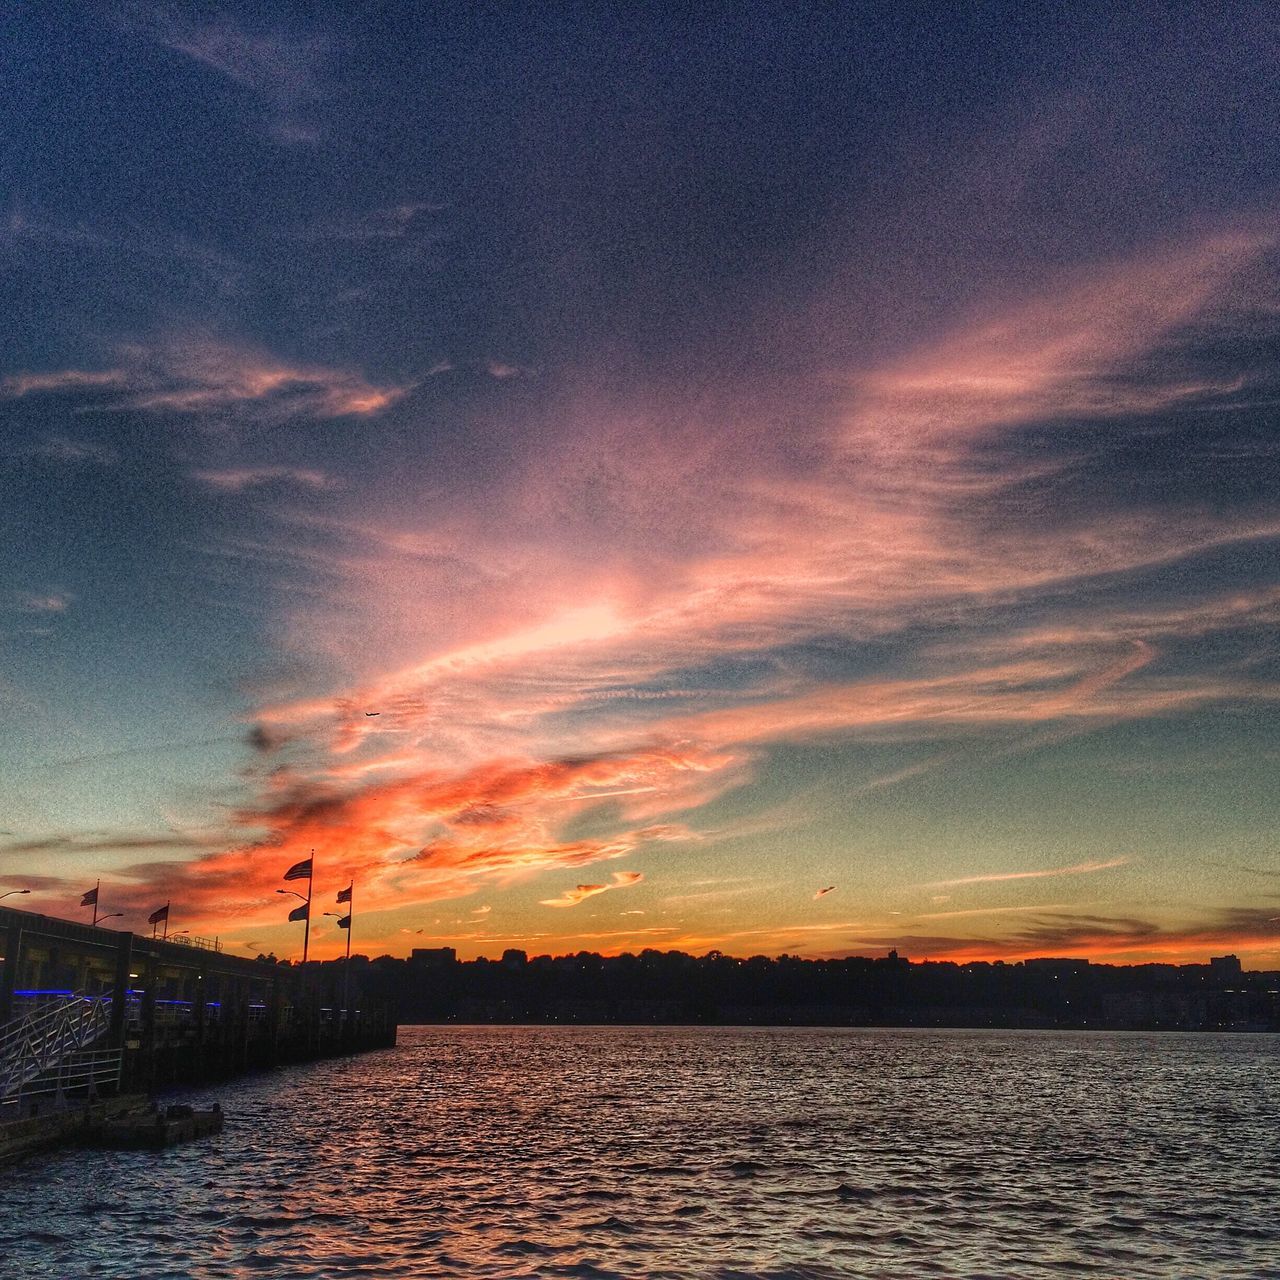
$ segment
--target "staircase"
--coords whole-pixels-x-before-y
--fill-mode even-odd
[[[33,1094],[63,1093],[69,1090],[92,1089],[118,1082],[121,1058],[119,1050],[97,1050],[90,1048],[107,1033],[110,1021],[111,997],[92,997],[79,993],[40,1005],[0,1029],[0,1108],[10,1106]]]

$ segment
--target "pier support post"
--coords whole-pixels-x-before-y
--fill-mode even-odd
[[[281,1011],[283,1000],[282,984],[278,972],[272,976],[269,984],[268,1007],[269,1018],[267,1055],[269,1065],[274,1066],[278,1065],[280,1058],[280,1033]]]
[[[207,1016],[205,976],[201,971],[196,978],[194,1007],[195,1027],[194,1061],[200,1074],[207,1071],[207,1061],[205,1050],[207,1031]]]
[[[108,1042],[112,1049],[123,1049],[126,1036],[133,935],[130,931],[119,935],[117,946]]]
[[[9,925],[5,932],[3,973],[0,977],[0,1025],[7,1023],[12,1017],[13,994],[16,987],[21,958],[23,929],[20,922],[15,921]]]
[[[142,1065],[143,1077],[149,1090],[155,1087],[159,1072],[156,1017],[156,984],[158,980],[157,966],[153,954],[147,953],[144,965],[140,970],[144,984],[141,1000],[140,1061]]]

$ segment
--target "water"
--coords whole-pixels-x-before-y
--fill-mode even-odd
[[[220,1101],[229,1116],[223,1137],[159,1153],[63,1152],[0,1173],[0,1276],[9,1277],[231,1278],[500,1277],[976,1277],[1280,1277],[1277,1161],[1280,1037],[783,1029],[405,1028],[399,1049],[247,1079],[184,1099]]]

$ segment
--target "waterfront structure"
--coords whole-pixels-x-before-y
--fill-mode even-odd
[[[335,982],[333,973],[318,964],[297,966],[228,955],[214,939],[183,937],[154,938],[0,906],[0,1115],[26,1096],[73,1082],[93,1091],[143,1091],[163,1084],[188,1083],[299,1060],[395,1044],[396,1024],[389,1002],[364,999],[359,983]]]

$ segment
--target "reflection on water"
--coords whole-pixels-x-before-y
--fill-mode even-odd
[[[764,1029],[406,1028],[399,1049],[262,1076],[184,1098],[220,1100],[229,1117],[223,1137],[159,1154],[67,1152],[0,1173],[0,1272],[5,1277],[394,1277],[405,1276],[848,1277],[1280,1277],[1280,1218],[1276,1217],[1279,1042],[1274,1037]]]

